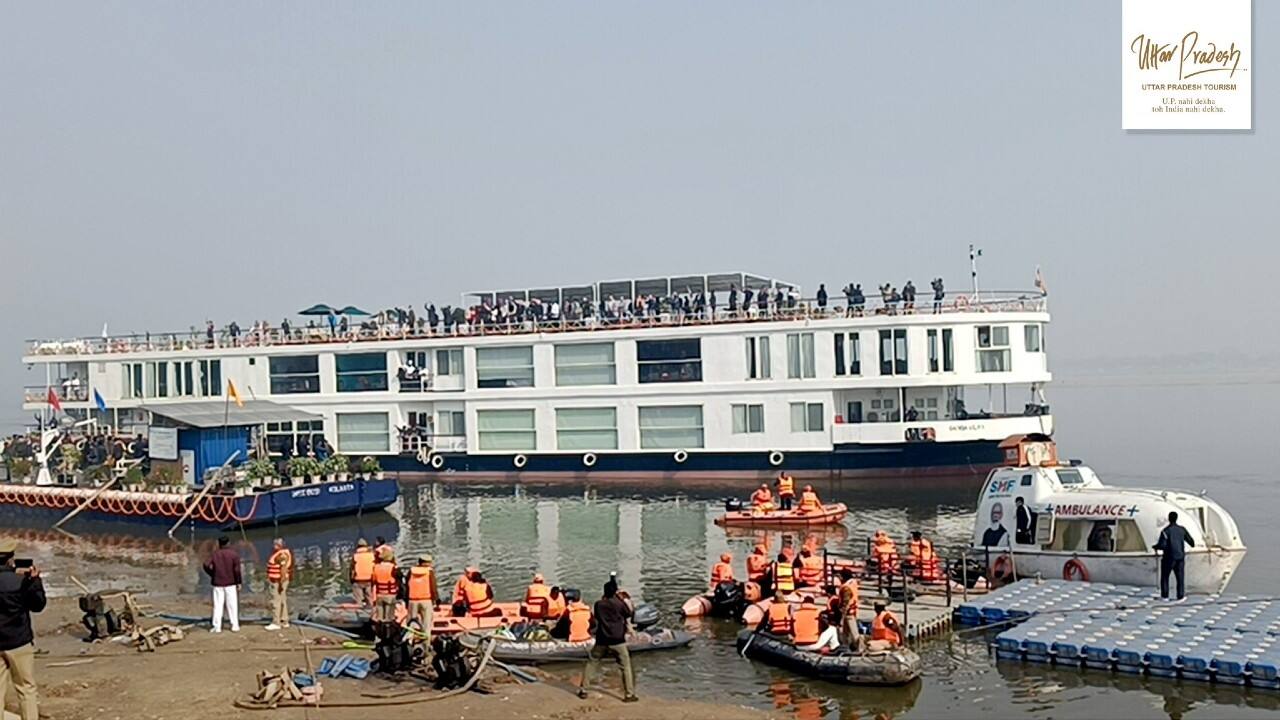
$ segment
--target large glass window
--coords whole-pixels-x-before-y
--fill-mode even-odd
[[[616,383],[615,351],[613,343],[600,343],[596,344],[555,345],[555,360],[556,382],[557,386],[602,385],[612,385]]]
[[[508,347],[477,348],[476,355],[477,386],[483,388],[533,387],[534,383],[533,350],[531,346],[510,346]]]
[[[734,404],[732,408],[733,418],[733,434],[752,434],[764,432],[764,413],[762,404]]]
[[[879,330],[880,348],[880,375],[905,375],[908,371],[908,350],[906,329],[883,330]]]
[[[172,363],[173,379],[174,377],[175,396],[194,396],[196,392],[194,380],[194,365],[193,361],[177,361]]]
[[[311,394],[320,392],[320,378],[318,366],[318,355],[292,356],[270,357],[269,362],[270,388],[272,394]]]
[[[955,368],[954,364],[953,335],[953,329],[944,329],[941,331],[942,345],[942,366],[944,372],[953,372]]]
[[[824,428],[824,412],[822,403],[810,403],[799,402],[790,404],[791,428],[792,432],[821,432]]]
[[[458,348],[436,350],[436,375],[441,376],[457,376],[462,374],[463,370],[463,360],[462,349]]]
[[[617,427],[617,410],[611,407],[599,407],[597,408],[562,408],[556,410],[557,447],[561,450],[574,450],[589,451],[618,449]]]
[[[386,391],[388,387],[387,358],[385,353],[361,353],[357,354],[340,354],[335,356],[337,392],[357,392]]]
[[[747,379],[770,379],[771,375],[770,344],[769,336],[745,337],[746,355]]]
[[[442,411],[438,412],[438,435],[457,437],[465,437],[466,433],[465,418],[465,413],[462,411]]]
[[[939,372],[940,367],[939,346],[938,331],[935,329],[927,329],[927,336],[928,366],[928,372]]]
[[[794,333],[787,335],[788,367],[788,378],[794,379],[805,378],[812,378],[816,377],[814,354],[814,333]]]
[[[1011,370],[1011,364],[1008,326],[980,325],[976,327],[978,372],[1006,372]]]
[[[700,349],[700,339],[689,339],[646,341],[636,341],[639,382],[644,383],[684,382],[702,381],[702,365]]]
[[[220,360],[199,360],[201,396],[210,397],[220,397],[222,393],[222,382]]]
[[[1041,326],[1038,324],[1029,324],[1024,326],[1024,343],[1025,351],[1031,353],[1031,352],[1038,353],[1042,351],[1041,334]]]
[[[338,413],[336,417],[338,450],[346,454],[390,452],[389,419],[387,413]]]
[[[535,411],[531,409],[503,409],[499,410],[477,410],[477,424],[479,449],[483,451],[536,451]]]
[[[837,376],[850,375],[861,375],[861,359],[860,336],[858,332],[852,332],[847,334],[847,353],[846,349],[846,335],[842,333],[834,333],[835,371]]]
[[[291,455],[298,455],[300,448],[305,449],[313,448],[317,439],[323,435],[325,421],[318,419],[310,421],[267,423],[265,433],[268,450],[272,455],[281,455],[287,448]],[[300,444],[300,440],[306,441]]]
[[[124,390],[124,397],[129,398],[140,398],[144,396],[144,367],[142,363],[122,363],[122,386]]]
[[[681,449],[700,448],[704,446],[703,415],[701,406],[660,406],[639,408],[639,420],[640,444],[642,449]]]

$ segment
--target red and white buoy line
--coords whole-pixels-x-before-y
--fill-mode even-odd
[[[134,492],[115,490],[107,490],[98,494],[86,509],[118,516],[166,517],[177,518],[186,513],[193,496],[150,492]],[[0,505],[16,505],[26,507],[56,509],[74,509],[98,492],[94,489],[23,485],[0,485]],[[236,497],[225,495],[205,495],[190,515],[191,519],[219,525],[232,521],[245,522],[254,516],[260,496],[255,494],[249,511],[244,517],[236,514]]]

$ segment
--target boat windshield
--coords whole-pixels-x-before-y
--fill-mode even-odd
[[[1057,476],[1060,483],[1065,486],[1083,485],[1085,481],[1078,469],[1071,468],[1062,468],[1057,470]]]

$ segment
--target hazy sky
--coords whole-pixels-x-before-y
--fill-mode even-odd
[[[968,287],[967,244],[984,247],[984,286],[1028,287],[1039,263],[1052,291],[1051,358],[1278,351],[1272,277],[1280,263],[1276,240],[1276,75],[1253,67],[1254,133],[1130,134],[1120,130],[1120,2],[934,2],[750,3],[737,2],[425,3],[6,3],[0,6],[0,356],[0,420],[19,419],[22,339],[37,336],[182,329],[205,321],[279,319],[315,301],[377,307],[455,301],[460,291],[741,269],[829,287],[944,276],[952,289]],[[1280,38],[1280,3],[1255,2],[1253,37]]]

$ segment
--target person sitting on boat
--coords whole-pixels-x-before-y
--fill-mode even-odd
[[[799,608],[792,612],[792,640],[794,645],[801,647],[816,644],[819,640],[821,634],[820,623],[820,617],[821,611],[815,603],[812,596],[805,596]]]
[[[451,602],[455,607],[464,603],[466,596],[466,588],[470,581],[471,574],[477,572],[478,568],[471,566],[467,566],[456,582],[453,590]]]
[[[565,611],[550,633],[553,638],[575,642],[585,642],[592,638],[592,615],[590,607],[581,601],[580,593],[575,590],[569,590],[564,594],[568,602]]]
[[[875,616],[872,623],[871,638],[873,642],[879,641],[888,643],[890,647],[898,647],[902,645],[901,627],[894,614],[886,608],[886,604],[882,601],[877,601],[874,605]]]
[[[551,608],[551,590],[540,573],[534,573],[533,580],[524,591],[524,599],[520,604],[520,615],[531,620],[544,620],[548,617],[547,613]]]
[[[563,615],[567,606],[567,601],[564,594],[559,586],[552,586],[549,591],[548,606],[546,617],[547,620],[559,620]]]
[[[724,553],[719,556],[719,561],[712,567],[710,579],[710,588],[713,592],[717,586],[723,582],[734,582],[735,580],[732,564],[732,556],[728,553]]]
[[[837,624],[829,621],[826,614],[819,614],[818,624],[820,631],[816,642],[802,645],[797,642],[796,647],[800,650],[829,654],[836,651],[840,648],[840,642]]]
[[[790,636],[792,625],[792,614],[790,606],[783,592],[779,591],[774,594],[772,602],[761,620],[758,624],[756,630],[762,632],[767,632],[780,637]]]
[[[371,607],[374,599],[373,571],[376,560],[375,554],[365,539],[360,538],[352,557],[350,576],[352,584],[352,591],[355,603],[363,607]]]
[[[807,549],[803,549],[795,564],[799,585],[814,588],[822,587],[825,577],[825,569],[823,559]]]
[[[821,512],[823,507],[821,502],[811,485],[806,485],[803,490],[797,512],[801,514],[811,514]]]
[[[786,511],[791,511],[795,495],[795,489],[794,480],[791,475],[784,471],[779,473],[776,483],[780,509]]]
[[[761,484],[759,488],[752,494],[751,498],[752,508],[753,512],[765,513],[773,511],[776,507],[773,501],[772,494],[767,484]]]
[[[752,553],[746,557],[746,564],[747,580],[751,582],[762,584],[769,571],[770,561],[766,553],[765,547],[761,544],[757,544],[753,549]]]
[[[930,583],[940,581],[939,562],[931,541],[923,536],[920,531],[912,531],[909,546],[910,558],[918,578],[923,582]]]
[[[472,617],[484,617],[502,615],[501,609],[494,606],[494,594],[491,585],[486,581],[478,569],[468,578],[465,601],[467,614]]]
[[[773,586],[778,593],[790,593],[795,591],[795,570],[793,561],[789,560],[784,553],[779,553],[772,569]]]
[[[888,575],[896,572],[898,563],[898,556],[894,542],[883,530],[877,530],[873,538],[872,557],[876,563],[879,574]]]
[[[857,613],[860,600],[860,590],[858,582],[852,570],[844,567],[840,572],[841,583],[837,593],[841,610],[840,627],[844,642],[848,647],[856,649],[861,645],[861,630],[857,621]]]

